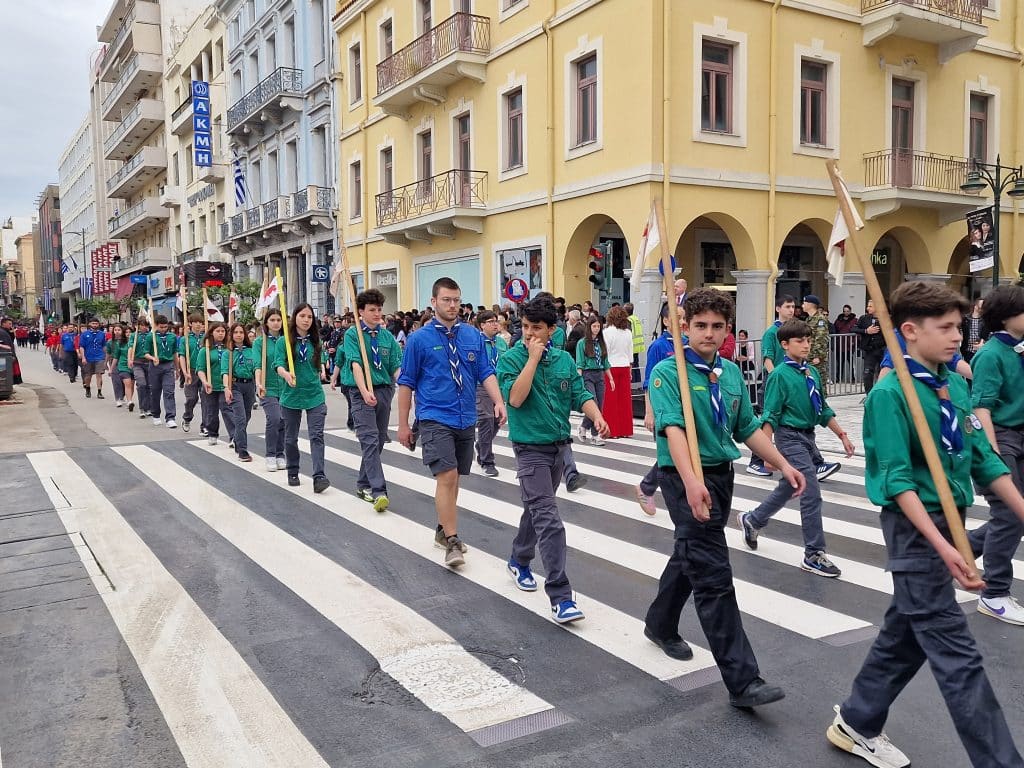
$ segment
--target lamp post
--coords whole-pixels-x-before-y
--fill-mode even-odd
[[[992,275],[993,288],[998,286],[1000,266],[1000,205],[1001,197],[1004,192],[1014,198],[1024,197],[1024,170],[1021,166],[1013,167],[1005,167],[1001,165],[1000,156],[997,155],[995,164],[985,163],[972,158],[965,182],[959,187],[966,192],[979,192],[989,187],[992,191],[994,198],[993,204],[994,256]]]

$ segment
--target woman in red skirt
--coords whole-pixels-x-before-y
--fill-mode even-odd
[[[631,437],[633,432],[631,377],[632,349],[632,333],[627,314],[620,305],[610,309],[607,316],[607,325],[603,331],[611,373],[615,386],[606,393],[602,413],[610,428],[610,438]]]

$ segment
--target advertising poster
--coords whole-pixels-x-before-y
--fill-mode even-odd
[[[989,207],[970,212],[966,217],[969,242],[969,270],[972,274],[993,267],[996,255],[993,222],[993,207]]]

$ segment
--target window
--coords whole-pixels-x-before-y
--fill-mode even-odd
[[[701,123],[702,131],[732,133],[732,111],[731,107],[733,68],[733,46],[704,41],[702,47]]]
[[[380,155],[381,169],[381,192],[391,192],[394,188],[394,180],[393,149],[389,147],[381,151]]]
[[[826,125],[828,68],[826,64],[805,59],[801,65],[801,91],[800,140],[802,144],[823,145],[827,143]]]
[[[523,88],[518,88],[505,95],[506,131],[506,154],[504,166],[505,170],[523,167],[524,160],[523,109]]]
[[[192,161],[194,156],[193,147],[191,144],[187,146],[185,167],[186,171],[186,184],[192,184],[194,179],[193,174],[194,167]]]
[[[595,53],[583,59],[576,63],[576,77],[577,85],[576,106],[577,124],[575,147],[596,141],[597,137],[597,57]]]
[[[503,11],[509,10],[521,2],[523,0],[502,0],[501,9]]]
[[[431,30],[432,26],[432,21],[431,0],[419,0],[419,9],[421,24],[421,33],[425,34]]]
[[[425,131],[419,135],[419,178],[422,180],[429,179],[432,175],[432,131]]]
[[[393,22],[390,18],[380,24],[380,38],[381,60],[385,59],[393,55],[394,51]]]
[[[361,206],[362,198],[362,186],[361,163],[357,161],[350,164],[350,219],[359,219],[362,214]]]
[[[981,162],[988,162],[989,104],[991,98],[983,94],[971,93],[969,101],[970,114],[969,119],[969,159]]]
[[[362,100],[362,89],[361,45],[357,43],[353,45],[349,48],[350,69],[350,103],[355,104]]]

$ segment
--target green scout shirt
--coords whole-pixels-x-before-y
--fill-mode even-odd
[[[786,352],[782,349],[777,337],[778,327],[774,324],[766,329],[762,337],[762,360],[770,360],[774,366],[778,366],[782,361]]]
[[[556,326],[550,338],[551,347],[556,347],[564,350],[566,343],[566,334],[564,328]]]
[[[739,459],[741,454],[734,441],[743,443],[759,428],[760,423],[753,413],[748,392],[739,369],[733,362],[723,359],[719,385],[727,417],[726,425],[720,428],[715,425],[712,411],[708,377],[687,363],[687,369],[702,466],[712,466]],[[674,466],[664,432],[667,426],[685,427],[675,357],[660,361],[652,371],[648,391],[655,419],[658,465],[664,467]]]
[[[155,332],[156,339],[157,355],[160,362],[172,361],[177,353],[178,339],[173,332],[169,331],[165,333]],[[135,354],[153,354],[153,343],[151,335],[148,341],[148,347],[145,352],[138,352]]]
[[[818,425],[826,426],[835,415],[825,399],[818,371],[814,366],[808,366],[808,371],[814,379],[818,392],[822,394],[823,406],[821,414],[816,415],[812,406],[804,374],[782,361],[767,377],[764,399],[764,407],[761,420],[776,429],[781,425],[798,429],[810,429]]]
[[[380,370],[373,365],[372,343],[371,334],[367,331],[362,331],[371,372],[371,381],[373,385],[394,384],[394,373],[401,367],[402,350],[392,334],[382,326],[377,332],[377,341],[381,365]],[[353,370],[353,364],[358,362],[362,368],[362,360],[357,333],[357,329],[354,325],[346,331],[343,345],[338,348],[344,350],[340,379],[341,384],[352,387],[357,386]]]
[[[180,357],[184,358],[186,354],[186,343],[188,346],[188,357],[191,371],[197,371],[197,359],[199,350],[202,344],[202,340],[205,335],[201,333],[197,334],[190,332],[178,339],[178,353]]]
[[[994,424],[1009,428],[1017,428],[1024,425],[1024,386],[1021,356],[1013,348],[996,339],[991,339],[982,346],[970,361],[973,372],[972,403],[974,408],[984,408],[989,410]]]
[[[231,354],[231,364],[230,371],[233,378],[240,379],[254,379],[255,366],[252,354],[252,348],[243,346],[232,350],[225,349],[221,351],[220,367],[222,376],[228,373],[229,369],[228,362]]]
[[[129,351],[130,347],[127,341],[118,342],[112,339],[106,343],[105,350],[108,356],[117,362],[117,372],[126,373],[130,372],[127,361]]]
[[[286,386],[283,381],[277,373],[274,363],[278,346],[283,346],[282,336],[267,336],[268,341],[266,357],[267,369],[264,373],[264,386],[267,397],[279,398],[282,385]],[[260,370],[263,366],[263,336],[258,336],[254,341],[252,347],[254,370]]]
[[[135,362],[144,362],[148,363],[149,361],[144,359],[145,354],[152,354],[153,348],[151,332],[141,332],[136,331],[129,336],[129,349],[134,349],[133,356]]]
[[[325,403],[325,397],[320,377],[322,362],[316,358],[311,342],[307,361],[301,361],[298,348],[292,349],[295,368],[296,386],[292,387],[282,379],[280,402],[281,406],[297,410],[306,410],[314,408]],[[288,370],[287,348],[283,340],[277,346],[274,362],[274,369],[279,367]]]
[[[871,502],[880,506],[894,506],[896,496],[907,491],[915,491],[928,511],[941,511],[941,503],[929,471],[897,376],[889,375],[874,386],[865,403],[863,430],[866,459],[866,491]],[[941,448],[941,419],[936,391],[915,379],[914,383],[957,507],[968,507],[973,501],[972,477],[980,486],[988,486],[995,478],[1008,473],[1006,466],[992,448],[970,409],[970,397],[965,379],[942,366],[937,378],[947,380],[950,398],[956,409],[960,428],[964,435],[964,452],[959,455],[952,455]]]
[[[575,360],[577,368],[581,370],[610,370],[610,364],[607,355],[602,354],[599,360],[596,356],[587,356],[585,352],[586,344],[585,340],[580,340],[576,348]],[[599,344],[595,343],[595,351],[600,349]]]
[[[222,353],[225,351],[223,346],[217,346],[209,350],[209,371],[210,373],[209,382],[213,391],[219,392],[224,390],[221,367]],[[207,369],[207,346],[201,347],[196,359],[196,371],[206,373]]]
[[[509,347],[508,343],[500,334],[496,334],[493,338],[489,338],[486,334],[482,334],[484,341],[484,347],[486,352],[493,367],[497,370],[497,362],[504,353],[508,351]]]
[[[529,394],[520,406],[508,408],[509,440],[515,443],[548,445],[569,439],[571,431],[569,416],[571,410],[581,411],[584,403],[594,398],[586,389],[572,357],[562,349],[552,346],[538,364]],[[512,387],[526,365],[529,357],[526,346],[519,343],[500,356],[497,369],[498,384],[504,401],[508,401]]]
[[[339,379],[344,368],[346,360],[344,345],[343,343],[337,347],[335,355],[334,364],[339,370]]]

